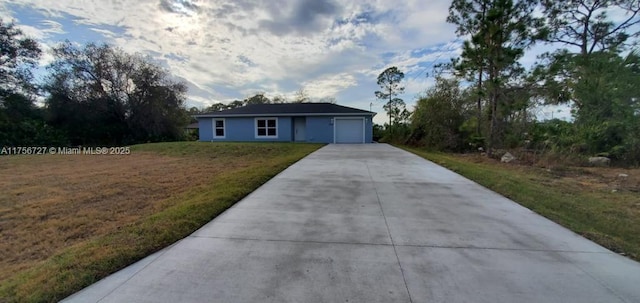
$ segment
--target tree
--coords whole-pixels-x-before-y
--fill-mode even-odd
[[[379,142],[384,136],[384,127],[378,124],[373,124],[372,134],[372,138],[374,142]]]
[[[640,35],[636,27],[640,25],[640,7],[638,1],[610,0],[572,0],[559,2],[544,0],[542,2],[549,33],[546,41],[563,46],[552,54],[545,54],[532,77],[532,81],[542,84],[538,93],[546,103],[553,104],[570,103],[575,120],[573,138],[563,140],[574,143],[573,149],[580,150],[590,154],[605,153],[618,160],[624,161],[630,164],[640,162],[640,143],[636,138],[640,124],[637,89],[640,77],[637,52],[633,51],[625,56],[620,56]],[[625,14],[618,14],[624,18],[614,21],[608,14],[616,11]]]
[[[202,113],[202,111],[197,107],[193,106],[187,110],[187,114],[192,115],[196,115]]]
[[[218,102],[210,105],[210,106],[203,110],[203,112],[213,112],[220,111],[228,109],[228,105]]]
[[[34,88],[31,84],[32,76],[31,69],[36,66],[41,54],[41,50],[37,42],[31,38],[25,37],[22,31],[16,27],[14,23],[4,23],[0,18],[0,92],[4,94],[24,90],[30,93]]]
[[[517,85],[525,71],[518,61],[523,55],[525,50],[546,34],[542,26],[542,19],[533,17],[536,1],[532,0],[454,0],[450,7],[447,21],[456,25],[458,36],[469,36],[470,40],[465,43],[460,60],[454,62],[454,66],[466,76],[477,72],[477,92],[479,100],[486,95],[487,99],[487,119],[489,123],[486,142],[487,154],[491,156],[493,148],[501,142],[504,136],[505,109],[512,108],[510,99],[506,98],[507,92]]]
[[[386,69],[378,75],[377,82],[381,89],[380,91],[375,91],[375,97],[388,102],[383,106],[389,116],[389,124],[390,130],[389,134],[393,139],[393,133],[392,129],[395,123],[398,119],[397,116],[399,112],[396,107],[404,104],[403,100],[395,97],[404,92],[404,87],[400,85],[404,77],[404,73],[400,71],[397,67],[393,66]]]
[[[0,146],[32,146],[54,144],[62,144],[66,141],[63,135],[46,123],[44,119],[45,113],[34,104],[33,94],[36,86],[32,83],[32,75],[31,70],[36,67],[41,54],[39,46],[35,40],[24,36],[23,32],[12,23],[4,23],[0,18]]]
[[[407,122],[407,120],[410,114],[406,109],[406,104],[402,99],[398,98],[394,98],[388,102],[384,106],[383,104],[383,109],[388,113],[390,117],[394,117],[391,121],[390,125],[396,125]]]
[[[628,41],[640,36],[640,31],[632,31],[640,22],[640,7],[637,1],[619,0],[577,0],[559,1],[543,0],[542,5],[546,20],[548,34],[546,38],[547,42],[559,44],[565,47],[542,56],[543,61],[536,68],[533,80],[542,83],[541,95],[545,98],[547,103],[555,104],[573,102],[579,111],[582,101],[576,98],[572,88],[580,77],[579,73],[583,64],[589,64],[590,54],[606,52],[618,54],[628,46]],[[625,12],[625,18],[616,24],[608,17],[607,12],[615,9]],[[575,47],[573,52],[566,47]]]
[[[571,88],[579,78],[580,69],[587,64],[592,53],[607,53],[620,54],[626,47],[630,39],[640,36],[640,30],[632,31],[640,22],[640,6],[637,1],[613,0],[572,0],[560,2],[545,0],[542,3],[546,18],[549,34],[546,40],[551,43],[561,44],[565,47],[551,54],[545,54],[544,61],[537,68],[538,80],[542,81],[550,94],[547,95],[549,103],[561,103],[574,101],[579,110],[582,101],[576,98]],[[625,18],[616,24],[608,17],[607,12],[616,9],[625,12]],[[576,51],[572,51],[566,47],[577,47]]]
[[[636,162],[640,160],[639,148],[630,146],[638,134],[634,131],[640,123],[640,73],[640,57],[638,53],[632,52],[624,58],[609,52],[593,52],[586,62],[580,62],[579,80],[575,82],[573,89],[576,99],[580,101],[580,107],[575,113],[575,123],[584,142],[587,152],[594,154],[604,152],[617,159],[625,158],[629,161]]]
[[[331,97],[327,96],[328,97],[323,97],[318,100],[319,103],[326,103],[337,104],[337,99],[335,97]]]
[[[243,101],[238,100],[234,100],[227,105],[227,109],[231,109],[241,107],[245,105]]]
[[[310,101],[310,98],[308,94],[304,88],[300,88],[294,95],[294,99],[293,99],[292,103],[306,103]]]
[[[255,95],[244,100],[244,105],[263,104],[267,104],[271,103],[271,101],[267,96],[266,98],[265,93],[257,93]]]
[[[489,37],[487,18],[487,13],[490,2],[487,0],[474,3],[463,1],[453,1],[450,8],[450,12],[447,18],[447,22],[458,25],[455,32],[460,36],[472,35],[470,39],[463,42],[462,55],[460,58],[452,59],[451,65],[455,70],[457,76],[476,83],[476,133],[476,137],[482,137],[482,126],[480,122],[482,118],[483,99],[485,95],[483,83],[483,77],[486,70],[486,50],[485,43]],[[469,19],[468,13],[459,13],[472,11],[474,18]]]
[[[45,113],[42,109],[35,106],[32,99],[22,94],[16,93],[10,93],[1,97],[2,105],[0,108],[0,146],[36,146],[55,145],[60,146],[66,144],[66,137],[61,132],[47,124],[44,118]]]
[[[588,64],[592,53],[601,53],[606,52],[618,54],[628,46],[629,42],[640,35],[640,31],[632,31],[640,21],[639,11],[640,7],[637,1],[609,0],[580,0],[558,1],[543,0],[542,2],[549,34],[546,39],[550,43],[560,44],[565,47],[550,54],[546,54],[542,57],[543,61],[535,69],[534,80],[541,83],[540,95],[545,98],[546,103],[555,104],[573,102],[579,111],[581,100],[577,99],[573,90],[579,78],[581,64]],[[607,12],[615,9],[625,12],[625,18],[617,24],[608,18]],[[574,47],[573,51],[566,47]]]
[[[275,104],[286,103],[288,102],[285,96],[281,95],[277,95],[273,97],[272,102],[273,103]]]
[[[411,130],[410,141],[414,144],[424,145],[431,149],[437,150],[456,151],[462,151],[468,147],[469,140],[468,133],[471,132],[473,126],[468,124],[472,115],[471,109],[473,105],[470,100],[468,91],[461,90],[459,81],[455,79],[446,79],[441,77],[437,77],[435,86],[427,91],[425,95],[419,98],[411,119]]]
[[[549,0],[543,0],[542,5],[549,29],[548,41],[578,48],[580,55],[587,56],[596,51],[612,51],[617,52],[623,49],[627,41],[638,36],[640,32],[630,32],[640,21],[640,6],[637,0],[567,0],[563,1]],[[622,21],[616,24],[608,18],[607,12],[613,9],[623,10],[627,13]]]
[[[109,144],[116,145],[140,142],[174,140],[179,139],[183,133],[182,127],[187,124],[189,118],[184,108],[185,96],[187,88],[185,83],[173,81],[165,70],[154,64],[149,59],[138,54],[131,55],[108,45],[88,44],[80,48],[67,41],[54,48],[55,61],[49,66],[50,74],[44,87],[48,95],[46,103],[52,124],[65,130],[72,144]]]

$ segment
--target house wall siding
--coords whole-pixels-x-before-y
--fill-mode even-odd
[[[285,142],[292,141],[292,122],[291,117],[272,117],[277,119],[277,138],[256,138],[256,133],[255,118],[251,117],[232,118],[225,118],[225,138],[213,138],[213,121],[215,118],[199,118],[200,136],[200,141],[283,141]]]
[[[211,141],[213,137],[213,127],[212,123],[213,119],[211,118],[200,118],[198,119],[199,131],[199,140],[202,141]]]
[[[306,142],[317,143],[333,143],[333,126],[331,122],[332,117],[324,116],[311,116],[306,118]]]
[[[294,141],[293,117],[272,117],[278,119],[277,125],[278,129],[278,138],[256,138],[255,134],[256,130],[255,121],[255,117],[227,117],[225,120],[225,138],[213,138],[213,122],[214,118],[198,118],[199,127],[200,141],[269,141],[290,142]],[[306,142],[317,143],[334,143],[334,117],[330,116],[306,116]],[[365,143],[372,143],[372,117],[354,115],[349,117],[365,117]]]

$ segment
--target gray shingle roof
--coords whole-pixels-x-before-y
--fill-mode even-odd
[[[280,104],[254,104],[227,110],[206,113],[194,116],[197,117],[218,117],[241,116],[260,116],[307,115],[369,115],[373,116],[377,113],[368,111],[339,105],[330,103],[284,103]]]

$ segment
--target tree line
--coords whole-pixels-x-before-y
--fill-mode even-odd
[[[337,103],[336,97],[311,98],[304,88],[301,88],[295,92],[292,98],[287,98],[286,96],[279,94],[271,98],[267,97],[265,92],[259,92],[249,97],[242,100],[235,100],[228,103],[217,102],[205,108],[200,109],[196,107],[189,108],[189,113],[192,115],[203,113],[213,112],[236,108],[248,105],[261,104],[270,104],[293,103],[307,103],[311,102],[326,103]]]
[[[640,54],[637,49],[640,23],[640,5],[638,1],[620,0],[452,0],[447,21],[456,26],[456,35],[464,40],[461,55],[448,63],[437,65],[436,85],[418,97],[414,112],[399,116],[398,109],[403,109],[403,103],[391,97],[402,90],[388,90],[391,82],[401,83],[403,75],[399,70],[386,69],[377,79],[383,90],[375,95],[386,102],[385,108],[391,118],[384,134],[387,140],[423,146],[438,150],[459,152],[481,148],[491,157],[496,150],[517,148],[526,152],[607,156],[618,162],[633,165],[640,164],[640,81]],[[546,105],[565,105],[571,108],[572,121],[553,120],[537,121],[534,108]],[[542,54],[531,68],[526,68],[519,62],[532,46],[542,44],[558,47],[555,51]],[[608,14],[613,11],[624,17],[614,20]],[[391,78],[384,73],[391,73],[399,77]]]
[[[52,52],[54,59],[46,68],[42,83],[35,83],[33,73],[43,52],[36,41],[27,37],[12,23],[0,22],[0,146],[85,145],[120,145],[144,142],[179,140],[184,136],[183,126],[190,120],[185,107],[187,88],[186,83],[173,80],[168,72],[141,54],[129,54],[120,49],[105,44],[99,45],[92,43],[80,46],[67,41],[55,46]],[[43,106],[36,106],[38,100]]]

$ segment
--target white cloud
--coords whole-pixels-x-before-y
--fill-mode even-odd
[[[118,35],[118,34],[113,32],[109,30],[98,28],[93,28],[93,27],[89,29],[91,30],[101,34],[103,36],[110,39],[117,39]]]
[[[66,33],[63,28],[62,24],[58,22],[51,20],[44,20],[39,23],[43,26],[44,26],[48,27],[42,30],[42,31],[49,34],[62,34]]]
[[[452,40],[455,36],[450,26],[444,22],[449,0],[428,1],[411,0],[400,3],[380,0],[372,1],[356,0],[343,2],[312,0],[259,1],[239,0],[203,1],[169,0],[147,1],[130,0],[112,1],[84,1],[62,0],[53,1],[23,0],[19,4],[11,3],[12,7],[19,7],[21,11],[29,10],[42,18],[39,24],[24,25],[24,29],[45,43],[50,43],[51,36],[79,39],[70,28],[63,28],[61,20],[76,24],[95,33],[97,38],[121,47],[126,51],[146,53],[162,63],[178,78],[184,79],[198,92],[189,99],[195,104],[207,104],[221,100],[230,100],[260,91],[276,94],[290,94],[298,87],[304,87],[312,97],[333,96],[360,88],[369,90],[381,68],[390,63],[403,68],[408,73],[421,71],[420,63],[448,56],[456,52],[446,46],[415,58],[410,51],[420,48],[430,48]],[[421,81],[413,81],[407,86],[414,90],[420,90]],[[381,54],[394,52],[397,56],[386,60]],[[0,6],[7,7],[8,2],[0,0]],[[373,81],[357,81],[363,77]]]
[[[187,107],[196,107],[200,109],[204,109],[213,103],[221,102],[218,100],[212,100],[211,98],[198,96],[196,95],[193,95],[189,96],[190,105]]]
[[[346,73],[342,73],[340,74],[328,75],[321,78],[304,82],[303,86],[306,91],[312,98],[333,97],[339,92],[346,88],[356,85],[357,81],[353,75]]]
[[[0,2],[0,17],[3,21],[4,22],[9,22],[14,19],[14,12],[10,10],[6,3],[4,3]]]
[[[43,40],[47,38],[48,34],[44,31],[36,27],[17,23],[18,28],[22,31],[24,35],[33,39],[39,40]]]

